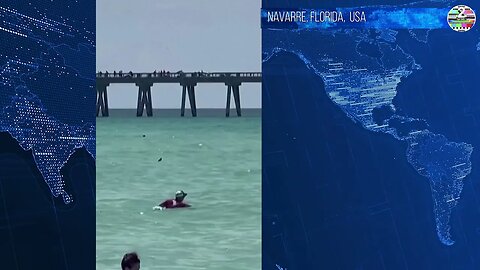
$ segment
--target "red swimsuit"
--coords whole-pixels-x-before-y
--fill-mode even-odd
[[[165,201],[159,205],[160,207],[171,208],[175,208],[190,207],[190,205],[183,202],[178,202],[174,199],[170,199]]]

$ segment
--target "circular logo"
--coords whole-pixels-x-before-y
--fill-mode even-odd
[[[465,32],[471,29],[474,25],[476,21],[476,16],[473,10],[469,7],[465,5],[457,5],[450,10],[447,18],[449,26],[454,30],[458,32]]]

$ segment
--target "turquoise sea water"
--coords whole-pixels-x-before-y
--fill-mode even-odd
[[[218,117],[190,118],[168,117],[140,118],[130,117],[97,118],[97,155],[96,214],[97,270],[120,269],[120,262],[123,254],[129,251],[137,251],[141,258],[141,269],[219,269],[261,269],[261,122],[259,117],[230,118]],[[194,206],[190,209],[153,211],[152,207],[165,199],[173,197],[175,191],[180,189],[188,193],[186,200]]]

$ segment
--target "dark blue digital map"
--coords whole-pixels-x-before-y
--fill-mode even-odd
[[[4,36],[3,40],[8,40],[8,48],[2,52],[4,60],[1,72],[2,80],[0,106],[3,110],[0,120],[0,131],[8,131],[26,151],[31,149],[38,167],[55,197],[61,196],[66,203],[70,203],[73,199],[64,186],[60,170],[77,148],[85,147],[91,155],[95,156],[95,119],[91,111],[94,76],[94,70],[88,70],[88,66],[95,62],[95,53],[84,48],[94,47],[94,33],[83,30],[81,31],[67,24],[70,21],[66,18],[61,22],[52,20],[39,14],[34,14],[37,18],[26,15],[15,9],[1,7],[0,11],[4,24],[1,29]]]
[[[39,1],[7,0],[0,3],[0,136],[0,198],[3,204],[0,214],[0,226],[2,258],[12,258],[7,264],[1,267],[7,269],[33,269],[38,267],[48,269],[93,269],[95,249],[94,185],[95,131],[95,91],[95,1]]]
[[[474,172],[480,164],[478,150],[480,146],[480,99],[478,71],[480,67],[479,26],[465,33],[458,33],[440,23],[433,27],[389,28],[385,25],[369,23],[377,27],[319,27],[312,25],[284,29],[263,27],[264,116],[264,213],[270,220],[264,228],[264,255],[277,257],[265,268],[275,269],[478,269],[480,265],[480,233],[479,174]],[[395,6],[382,6],[375,2],[327,1],[321,5],[305,1],[283,1],[277,2],[263,1],[263,9],[314,8],[335,8],[339,5],[377,10],[377,16],[385,10],[393,10]],[[396,8],[435,8],[448,11],[454,5],[452,1],[382,1],[386,5],[404,4]],[[278,209],[296,195],[298,203],[293,202],[292,213],[284,214],[287,208]],[[284,188],[288,185],[290,192],[301,189],[292,187],[293,183],[300,185],[306,192],[290,195]],[[280,240],[283,252],[271,246]],[[296,248],[301,250],[301,262],[295,258]],[[462,209],[473,209],[469,216],[463,216]],[[427,229],[435,233],[436,244]],[[294,244],[292,237],[304,244]],[[447,13],[439,15],[446,21]],[[299,232],[289,234],[294,227]],[[388,186],[398,187],[398,192]],[[287,217],[298,221],[286,221]]]

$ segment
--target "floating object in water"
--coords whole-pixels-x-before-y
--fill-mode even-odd
[[[159,158],[158,161],[159,162],[163,160],[163,158]]]
[[[145,133],[144,135],[143,133],[142,137],[146,137]]]
[[[151,209],[156,210],[163,210],[164,208],[159,206],[155,206]]]

